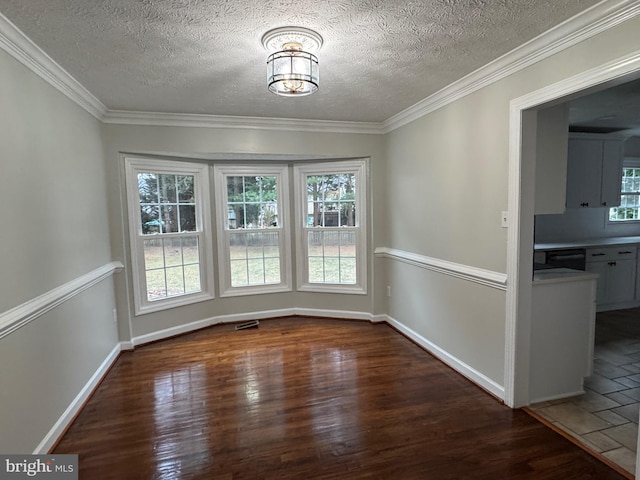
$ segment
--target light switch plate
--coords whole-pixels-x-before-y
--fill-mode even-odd
[[[508,212],[506,211],[502,211],[501,214],[501,227],[503,228],[507,228],[508,226]]]

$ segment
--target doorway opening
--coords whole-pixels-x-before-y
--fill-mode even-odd
[[[507,275],[510,280],[507,289],[505,364],[505,402],[513,408],[530,405],[529,374],[531,351],[537,347],[531,344],[531,335],[533,296],[533,262],[534,240],[535,190],[536,137],[537,116],[538,110],[566,102],[640,78],[640,51],[513,100],[510,106],[509,195],[509,210],[512,222],[508,235]]]

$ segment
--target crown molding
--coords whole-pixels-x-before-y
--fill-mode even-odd
[[[298,119],[266,117],[232,116],[197,114],[148,112],[134,111],[108,110],[102,120],[106,123],[112,124],[162,126],[253,129],[264,130],[297,131],[339,133],[374,134],[382,134],[382,123]]]
[[[453,83],[381,123],[383,132],[387,133],[418,119],[470,94],[559,52],[615,26],[640,14],[640,0],[605,0],[558,25]]]
[[[382,122],[359,122],[210,115],[200,114],[166,113],[110,110],[0,13],[0,48],[13,57],[99,120],[109,124],[254,129],[269,130],[367,134],[383,134],[388,133],[529,66],[636,16],[640,14],[640,0],[604,0],[599,3],[562,23],[397,114]]]
[[[14,58],[100,121],[107,109],[103,104],[73,77],[60,66],[11,22],[5,16],[0,13],[0,48]]]

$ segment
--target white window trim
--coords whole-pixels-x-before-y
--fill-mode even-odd
[[[342,294],[367,294],[367,217],[368,213],[367,202],[367,163],[365,159],[357,160],[341,161],[294,165],[295,223],[297,241],[296,246],[296,260],[297,290],[305,292],[333,293]],[[354,173],[356,178],[356,284],[325,284],[308,282],[308,256],[307,231],[312,229],[306,225],[307,200],[306,175],[332,174],[335,173]],[[334,227],[321,227],[326,231],[334,229]],[[340,227],[335,227],[336,231],[340,231]]]
[[[214,298],[214,287],[213,272],[211,267],[213,256],[210,204],[209,167],[205,164],[181,162],[126,156],[125,161],[125,167],[128,203],[130,244],[134,296],[135,314],[140,315],[212,299]],[[142,246],[143,241],[139,199],[137,174],[150,171],[162,174],[185,174],[194,175],[196,203],[196,217],[200,230],[193,233],[199,237],[200,253],[200,268],[201,292],[193,293],[151,301],[147,297],[146,278],[144,264],[144,252]]]
[[[632,226],[636,228],[640,223],[640,219],[636,220],[610,220],[609,217],[610,208],[609,208],[605,210],[606,214],[605,218],[607,227],[613,227]],[[640,157],[624,157],[622,164],[622,171],[626,168],[640,168]],[[621,191],[621,195],[625,195],[625,193]],[[622,177],[620,180],[622,181]],[[617,207],[610,207],[615,208]]]
[[[218,247],[218,277],[220,284],[220,297],[226,297],[287,292],[292,291],[292,282],[291,249],[289,219],[289,191],[290,185],[287,165],[233,165],[219,164],[214,166],[214,173],[216,208],[216,224]],[[278,180],[278,217],[280,234],[280,264],[281,282],[277,284],[232,287],[231,281],[229,237],[226,175],[249,176],[259,175],[270,176],[276,176]]]

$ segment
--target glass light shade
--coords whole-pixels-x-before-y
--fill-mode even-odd
[[[274,53],[268,57],[267,64],[267,82],[269,90],[274,93],[283,96],[302,96],[309,95],[318,90],[319,84],[319,71],[318,60],[316,56],[310,53],[300,50],[292,50],[284,50]]]

